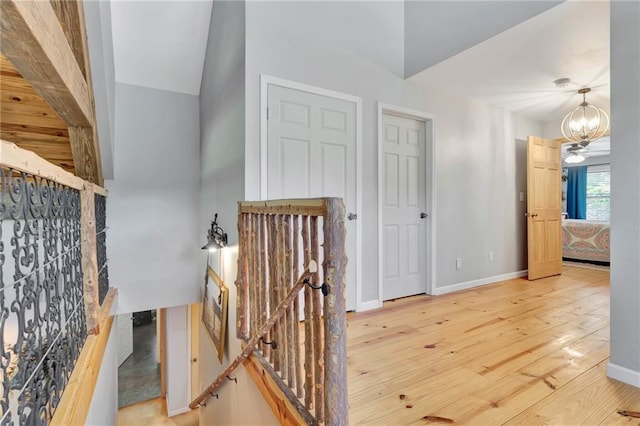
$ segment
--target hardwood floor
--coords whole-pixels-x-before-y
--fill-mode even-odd
[[[147,426],[165,425],[170,426],[193,426],[198,425],[199,415],[198,409],[169,418],[167,416],[165,398],[158,398],[141,402],[118,409],[117,426],[138,426],[142,425]]]
[[[606,378],[605,369],[609,354],[609,272],[565,265],[563,275],[531,282],[518,279],[438,297],[416,296],[385,303],[382,309],[348,315],[348,359],[350,424],[429,424],[462,423],[478,425],[495,425],[552,424],[557,425],[640,424],[640,419],[618,414],[618,410],[640,413],[640,390]]]

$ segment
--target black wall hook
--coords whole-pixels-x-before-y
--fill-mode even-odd
[[[264,339],[264,337],[260,337],[260,339],[264,344],[269,345],[270,345],[273,350],[275,350],[277,349],[277,345],[276,341],[271,341],[269,342]]]
[[[226,378],[231,381],[234,381],[237,385],[238,381],[237,383],[237,378],[232,378],[228,375],[227,374]]]
[[[309,278],[304,279],[304,283],[310,287],[312,289],[317,290],[319,289],[325,297],[329,294],[330,291],[328,286],[325,282],[319,286],[315,286],[311,284],[311,282]]]
[[[216,397],[214,398],[219,399],[219,397],[217,393],[216,394],[210,393],[211,398],[212,397]]]

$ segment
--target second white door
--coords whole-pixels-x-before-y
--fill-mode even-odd
[[[425,158],[426,153],[425,122],[414,119],[383,112],[382,119],[382,183],[382,249],[383,301],[426,292],[425,252],[426,248],[426,181]]]

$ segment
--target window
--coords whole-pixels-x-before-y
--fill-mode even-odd
[[[610,165],[605,165],[588,166],[587,173],[587,204],[586,208],[587,216],[587,220],[606,221],[610,221]]]

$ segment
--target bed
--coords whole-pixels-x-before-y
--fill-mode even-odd
[[[610,227],[609,222],[567,219],[562,221],[562,241],[563,259],[605,264],[609,264],[610,260]]]

